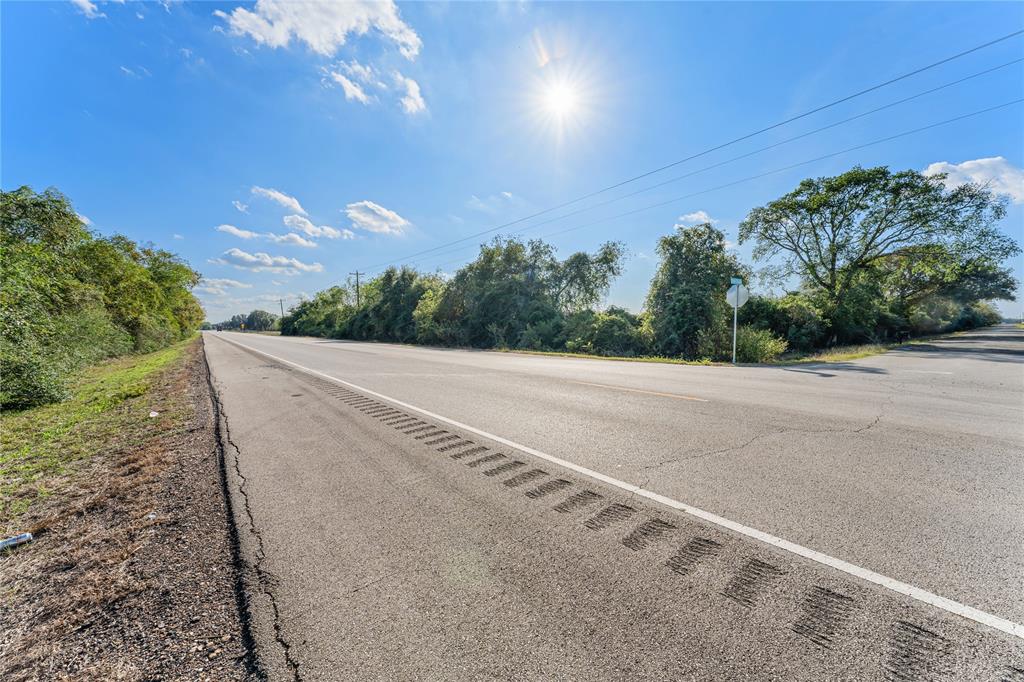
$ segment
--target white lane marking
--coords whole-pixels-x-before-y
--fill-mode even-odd
[[[827,566],[946,611],[990,627],[1024,640],[1024,624],[1020,624],[938,595],[925,590],[764,532],[595,471],[413,405],[236,341],[220,337],[228,342],[372,396],[385,400],[409,410],[415,411],[433,419],[516,449],[583,475],[672,508],[810,560]]]
[[[954,372],[946,371],[922,370],[900,370],[904,372],[917,373],[934,374],[947,375],[952,375]]]

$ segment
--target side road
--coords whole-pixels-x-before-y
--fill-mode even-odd
[[[34,532],[34,542],[0,554],[0,673],[3,680],[243,680],[254,676],[239,612],[234,555],[224,498],[215,422],[201,341],[192,342],[162,369],[147,373],[140,370],[150,356],[123,358],[96,369],[68,402],[39,409],[47,412],[4,415],[4,486],[8,501],[29,500],[23,512],[6,505],[2,523],[5,537],[21,531]],[[56,472],[19,487],[12,483],[18,467],[32,466],[51,449],[58,455],[77,452]],[[71,423],[64,413],[79,409],[86,417]],[[18,418],[24,431],[22,443],[14,442]],[[40,498],[32,488],[45,490]]]

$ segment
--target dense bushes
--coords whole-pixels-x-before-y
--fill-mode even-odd
[[[941,176],[926,177],[916,171],[892,172],[885,168],[853,169],[839,176],[805,180],[792,193],[751,211],[739,228],[740,239],[755,241],[754,258],[772,261],[761,273],[766,280],[798,286],[781,297],[755,296],[740,310],[736,357],[743,362],[767,362],[787,351],[803,353],[828,346],[895,341],[903,337],[979,327],[999,320],[996,311],[982,301],[1013,298],[1018,284],[1002,263],[1021,249],[994,226],[1005,214],[1005,201],[985,187],[967,184],[948,190]],[[678,229],[658,241],[659,264],[640,316],[614,306],[602,312],[593,309],[622,270],[623,246],[612,241],[593,254],[576,253],[561,261],[547,243],[503,238],[482,246],[478,257],[447,280],[408,269],[391,269],[367,284],[358,310],[349,287],[334,287],[293,308],[281,322],[282,333],[465,346],[564,351],[618,356],[655,355],[697,360],[729,360],[732,352],[732,310],[723,296],[734,276],[749,282],[752,273],[726,246],[724,233],[709,224]]]
[[[595,254],[577,253],[562,261],[556,258],[552,247],[540,241],[523,242],[513,239],[498,239],[481,247],[479,256],[448,281],[407,268],[391,268],[363,285],[360,292],[361,304],[357,309],[351,287],[334,287],[294,307],[281,321],[282,334],[306,334],[344,338],[466,346],[555,350],[564,350],[569,342],[596,349],[592,352],[642,352],[642,346],[619,337],[636,333],[637,319],[622,310],[596,314],[590,309],[606,291],[612,279],[621,272],[622,246],[614,242],[603,245]],[[624,320],[627,324],[616,333],[611,330]]]
[[[19,408],[63,399],[68,378],[77,369],[92,362],[134,351],[148,352],[191,334],[202,322],[203,312],[191,292],[200,276],[172,253],[149,247],[141,247],[123,236],[101,237],[90,233],[64,196],[52,189],[38,194],[25,187],[0,195],[0,260],[4,277],[0,306],[0,407]]]

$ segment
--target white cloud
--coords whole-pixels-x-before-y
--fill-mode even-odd
[[[236,248],[231,248],[223,253],[219,258],[213,259],[209,262],[218,264],[231,265],[237,268],[257,272],[264,271],[292,275],[302,272],[319,272],[323,270],[323,266],[316,262],[307,264],[294,258],[283,256],[273,256],[263,252],[249,253]]]
[[[1013,166],[1008,160],[1001,156],[965,161],[957,165],[944,161],[930,164],[923,172],[926,176],[941,173],[947,174],[944,184],[949,190],[967,183],[983,184],[996,193],[1008,195],[1013,203],[1019,204],[1024,203],[1024,169]]]
[[[289,244],[309,248],[317,248],[317,243],[307,239],[294,232],[291,232],[283,235],[279,235],[274,233],[267,233],[266,236],[271,242],[282,244]]]
[[[82,214],[76,214],[80,221],[84,223],[87,226],[92,226],[93,222],[93,221],[86,216]]]
[[[244,213],[248,213],[248,205],[244,204],[237,200],[233,200],[232,203],[235,208],[240,212]]]
[[[466,206],[471,209],[490,214],[495,214],[513,202],[514,196],[509,192],[503,191],[499,193],[482,199],[475,195],[471,195],[470,199],[466,201]]]
[[[403,109],[406,113],[412,115],[426,111],[426,104],[421,94],[419,84],[411,78],[406,77],[397,71],[393,72],[394,81],[397,87],[404,89],[405,95],[399,98]]]
[[[324,237],[330,239],[341,239],[346,240],[355,238],[355,234],[351,231],[347,229],[338,229],[325,225],[317,226],[305,217],[297,215],[290,215],[283,219],[284,224],[291,229],[305,234],[312,237]]]
[[[255,186],[250,191],[255,195],[262,196],[271,200],[297,213],[305,215],[307,212],[302,207],[297,199],[275,189],[271,189]]]
[[[105,18],[105,14],[99,11],[95,3],[90,0],[71,0],[72,4],[88,19]]]
[[[252,231],[241,229],[229,224],[223,224],[214,228],[218,231],[230,234],[243,239],[252,239],[258,237],[258,233]]]
[[[119,68],[122,73],[131,78],[140,79],[150,77],[152,74],[145,66],[136,65],[133,69],[122,65]]]
[[[226,295],[228,289],[241,288],[252,288],[251,284],[243,283],[233,279],[223,278],[203,278],[195,290],[212,295]]]
[[[331,72],[330,75],[332,79],[342,87],[346,100],[353,100],[361,102],[363,104],[368,104],[371,99],[366,93],[361,86],[353,82],[339,72]]]
[[[379,80],[375,69],[369,65],[364,65],[354,60],[349,62],[339,62],[338,66],[347,74],[363,83],[375,85],[381,88],[386,88],[386,85]]]
[[[219,10],[213,14],[226,21],[232,33],[238,35],[249,35],[257,42],[275,48],[287,46],[293,38],[304,43],[313,51],[330,57],[346,42],[350,34],[361,36],[374,29],[397,45],[401,54],[412,61],[422,48],[422,41],[415,31],[400,18],[398,9],[394,1],[355,0],[347,2],[293,2],[289,0],[258,0],[252,11],[239,6],[229,14]]]
[[[404,233],[404,228],[411,224],[395,212],[381,206],[371,201],[365,200],[348,204],[345,211],[355,228],[377,233],[393,234],[400,235]]]
[[[425,112],[427,108],[418,83],[414,79],[406,77],[397,70],[392,72],[393,87],[382,81],[375,67],[354,61],[340,61],[331,66],[320,68],[323,75],[321,82],[325,87],[340,85],[347,100],[360,102],[365,105],[379,101],[379,93],[394,92],[403,111],[411,115]]]
[[[184,236],[180,234],[176,233],[175,233],[171,236],[176,240],[184,240]]]
[[[700,210],[694,212],[682,215],[677,220],[676,227],[687,226],[691,226],[706,223],[714,225],[718,224],[719,220],[711,217],[706,211]]]

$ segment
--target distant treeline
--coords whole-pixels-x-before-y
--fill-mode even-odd
[[[756,274],[771,283],[799,279],[799,288],[780,297],[755,296],[739,312],[738,360],[749,362],[767,361],[788,350],[805,351],[841,344],[888,341],[907,335],[920,335],[994,324],[1000,316],[985,300],[1013,299],[1017,284],[1003,263],[1020,249],[996,228],[1005,213],[1005,200],[974,184],[946,190],[943,177],[858,167],[836,177],[804,180],[792,193],[750,212],[739,228],[740,241],[753,241],[755,259],[767,265]],[[595,309],[621,271],[626,251],[621,243],[609,242],[593,253],[576,253],[561,261],[545,242],[500,238],[482,246],[478,257],[448,278],[407,268],[391,268],[363,285],[358,308],[351,286],[334,286],[293,307],[279,322],[282,334],[459,346],[548,350],[620,356],[654,355],[690,359],[726,360],[731,354],[731,310],[723,295],[734,275],[750,281],[754,272],[727,249],[724,234],[710,223],[678,229],[658,241],[659,266],[640,314],[619,308]]]
[[[123,236],[103,237],[90,232],[65,196],[51,188],[40,194],[23,187],[0,195],[0,260],[3,282],[0,300],[0,407],[21,408],[62,399],[71,374],[86,364],[123,354],[156,350],[195,332],[203,318],[203,311],[191,291],[200,276],[174,253],[148,246],[141,246]]]
[[[278,329],[279,317],[264,310],[256,309],[247,314],[236,314],[229,319],[218,323],[203,322],[202,329],[235,330],[266,331]]]

